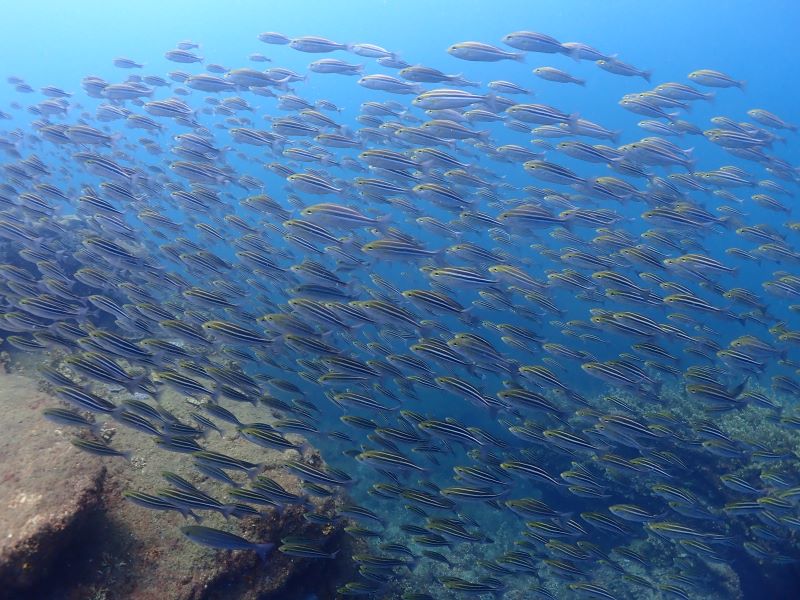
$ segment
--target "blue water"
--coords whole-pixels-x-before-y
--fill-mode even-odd
[[[791,123],[800,123],[797,99],[800,89],[795,62],[800,8],[793,2],[743,3],[677,1],[663,4],[629,1],[587,2],[284,2],[146,2],[124,5],[105,2],[43,2],[6,9],[0,25],[1,75],[21,77],[35,89],[52,84],[74,94],[67,114],[52,121],[105,127],[92,117],[101,100],[86,97],[79,84],[87,74],[120,83],[130,74],[165,76],[172,71],[203,72],[203,64],[179,64],[166,60],[163,53],[185,38],[201,44],[196,53],[229,69],[284,67],[305,74],[311,61],[331,57],[366,65],[365,73],[397,73],[369,59],[345,53],[310,54],[258,41],[260,31],[277,31],[292,37],[314,34],[344,43],[371,42],[389,49],[410,63],[430,66],[480,82],[506,79],[536,92],[513,100],[551,105],[621,133],[617,146],[652,136],[635,125],[646,118],[619,107],[620,98],[670,81],[688,83],[687,74],[698,69],[714,69],[746,82],[746,89],[717,89],[714,102],[695,102],[679,116],[705,130],[716,115],[744,122],[750,109],[763,108]],[[647,554],[648,566],[629,569],[661,586],[676,569],[691,577],[694,585],[676,584],[691,598],[797,597],[798,531],[779,517],[798,514],[796,501],[773,521],[762,519],[780,539],[763,543],[771,556],[756,558],[741,545],[752,540],[756,516],[730,517],[720,509],[728,502],[754,499],[720,487],[718,475],[733,471],[753,483],[772,466],[787,477],[789,486],[799,485],[796,431],[778,419],[792,414],[797,399],[773,387],[773,376],[797,378],[798,345],[778,341],[777,324],[798,330],[797,299],[766,294],[762,282],[797,273],[800,259],[744,261],[725,252],[734,246],[751,251],[762,243],[743,239],[730,228],[712,227],[668,232],[685,250],[661,248],[665,259],[696,251],[737,269],[735,274],[712,275],[706,282],[660,270],[659,277],[682,284],[720,309],[718,316],[696,316],[692,323],[665,320],[672,308],[632,306],[581,295],[581,288],[550,285],[548,295],[563,313],[542,313],[537,323],[517,311],[523,297],[503,292],[516,307],[474,307],[475,323],[466,324],[450,317],[432,317],[452,330],[486,336],[512,365],[541,365],[548,354],[533,346],[528,353],[506,345],[480,322],[511,323],[533,329],[543,340],[588,352],[586,360],[611,361],[643,340],[592,330],[602,341],[583,340],[570,321],[589,321],[592,309],[631,310],[710,341],[704,345],[664,336],[657,342],[677,358],[678,375],[654,386],[663,401],[674,402],[682,433],[696,432],[702,419],[718,420],[743,452],[743,458],[723,459],[677,442],[669,447],[689,469],[673,468],[670,484],[690,487],[717,516],[713,520],[691,519],[669,511],[663,519],[732,537],[713,549],[723,556],[723,573],[700,560],[684,561],[687,551],[671,541],[643,542],[648,534],[638,523],[627,523],[637,533],[607,541],[602,530],[588,528],[586,539],[605,549],[628,542]],[[225,115],[209,115],[207,98],[233,96],[194,91],[180,98],[197,111],[197,119],[210,130],[234,173],[255,177],[264,187],[250,190],[232,183],[217,187],[226,204],[216,217],[231,213],[281,229],[278,218],[257,216],[238,205],[243,197],[266,192],[299,218],[295,195],[306,206],[329,201],[357,206],[365,214],[380,215],[431,251],[453,245],[414,225],[414,220],[389,204],[299,193],[264,165],[289,160],[231,140]],[[783,129],[767,152],[795,166],[794,181],[778,178],[755,163],[735,157],[698,135],[668,138],[683,149],[693,148],[694,168],[702,173],[727,165],[743,168],[756,180],[772,179],[791,192],[791,197],[749,187],[730,189],[742,203],[728,203],[708,193],[686,194],[692,202],[721,217],[723,205],[742,211],[737,226],[764,224],[778,229],[789,252],[799,252],[798,233],[786,226],[797,219],[796,201],[800,147],[796,134]],[[392,541],[413,544],[396,526],[419,518],[400,512],[404,499],[382,500],[369,493],[372,483],[388,481],[344,452],[376,447],[365,431],[345,428],[321,387],[299,377],[295,356],[282,349],[272,355],[276,365],[243,364],[248,373],[291,379],[322,410],[317,423],[323,431],[346,431],[354,442],[314,436],[328,463],[349,471],[359,481],[347,492],[391,521]],[[403,401],[403,407],[438,419],[451,418],[501,438],[507,445],[491,449],[505,459],[538,461],[556,477],[575,460],[595,471],[597,457],[559,452],[544,444],[529,444],[510,435],[507,427],[524,423],[520,415],[490,412],[442,390],[417,385],[414,392],[384,376],[380,382]],[[426,560],[420,570],[390,578],[386,594],[428,590],[437,598],[451,597],[435,579],[450,575],[473,581],[492,574],[474,566],[477,557],[493,560],[525,540],[539,566],[549,553],[520,535],[525,523],[506,509],[465,502],[460,506],[495,543],[441,550],[453,558],[452,570]],[[562,41],[580,41],[652,73],[652,81],[615,75],[564,55],[527,53],[524,62],[468,62],[445,52],[452,43],[473,40],[499,45],[504,34],[523,29],[543,32]],[[36,138],[35,115],[24,109],[45,99],[40,93],[22,94],[0,85],[0,109],[13,118],[0,122],[0,138],[17,128],[27,134],[19,149],[23,158],[35,153],[55,171],[46,181],[77,197],[83,184],[97,187],[102,179],[70,164],[69,152]],[[571,516],[621,503],[640,504],[658,515],[669,508],[649,491],[650,478],[624,475],[607,479],[607,498],[587,499],[516,479],[509,498],[538,497]],[[509,261],[540,280],[567,267],[556,259],[574,244],[551,237],[552,228],[493,240],[487,228],[465,231],[459,240],[505,251]],[[310,73],[307,81],[291,84],[295,94],[310,101],[327,100],[343,109],[328,116],[357,132],[362,101],[398,101],[409,107],[413,97],[361,88],[354,77]],[[750,406],[734,414],[706,414],[699,401],[686,398],[684,370],[693,365],[718,366],[720,383],[728,390],[743,382],[782,406],[782,413]],[[154,180],[188,189],[188,182],[168,172],[174,135],[190,131],[157,117],[165,130],[158,134],[109,123],[128,166],[143,167]],[[615,597],[669,597],[669,590],[635,588],[595,561],[580,563],[584,574],[564,581],[545,569],[521,583],[505,577],[509,598],[535,597],[526,588],[537,581],[557,597],[599,597],[567,586],[588,581],[612,590]],[[495,161],[461,141],[459,158],[503,177],[500,198],[488,200],[463,187],[461,192],[474,198],[474,208],[495,217],[525,197],[524,187],[532,185],[574,195],[574,189],[533,179],[520,165]],[[358,300],[369,300],[370,274],[379,274],[402,290],[432,287],[420,268],[430,263],[374,260],[362,253],[367,264],[338,273],[360,290]],[[618,411],[602,397],[612,393],[609,385],[586,375],[577,360],[557,359],[560,364],[547,363],[571,389],[601,413]],[[764,365],[751,375],[716,358],[715,352],[746,333],[775,344],[779,352],[758,359]],[[351,342],[380,342],[400,354],[427,332],[419,330],[407,341],[368,326],[323,338],[363,361],[376,358]],[[401,447],[439,488],[454,485],[451,467],[476,463],[458,443],[434,459]],[[635,237],[657,226],[641,217],[650,206],[642,202],[593,200],[591,207],[612,209],[621,219],[610,227]],[[512,371],[483,370],[480,376],[436,366],[434,375],[464,378],[491,398],[510,383],[538,390]],[[578,435],[594,424],[592,412],[561,400],[568,423],[525,414],[548,429],[564,428]],[[712,291],[713,286],[747,288],[767,307],[758,320],[740,317],[746,310]],[[236,114],[251,119],[253,128],[270,130],[266,117],[288,116],[273,99],[241,92],[256,111]],[[590,164],[549,149],[546,158],[586,177],[613,175],[604,165]],[[492,145],[517,144],[529,147],[532,136],[509,130],[500,123],[476,123],[475,128],[489,130]],[[530,74],[538,66],[558,67],[586,81],[586,87],[549,83]],[[180,234],[197,241],[191,214],[160,199],[149,199],[153,207],[185,226]],[[668,408],[627,392],[615,394],[634,406],[634,417],[655,424],[648,412]],[[163,244],[179,234],[156,235],[129,210],[126,219],[144,244]],[[275,258],[284,268],[301,262],[306,255],[264,226],[265,240],[291,253],[291,260]],[[568,227],[590,253],[611,254],[613,250],[590,240],[601,233],[584,226]],[[149,249],[167,270],[177,270],[195,285],[207,287],[215,277],[188,272]],[[427,215],[447,221],[459,216],[410,194],[407,198]],[[652,269],[634,264],[617,270],[663,296],[672,293],[638,276]],[[282,311],[290,297],[288,282],[265,282]],[[758,192],[773,194],[787,212],[770,211],[749,199]],[[251,287],[244,309],[257,315],[273,311]],[[758,445],[785,455],[773,465],[748,458]],[[367,174],[332,167],[327,170],[337,185]],[[124,72],[111,63],[118,56],[144,63],[144,68]],[[464,307],[481,299],[474,289],[450,292]],[[233,244],[216,244],[210,249],[225,260],[237,262]],[[397,426],[398,419],[349,409],[346,413],[372,417],[382,426]],[[612,444],[606,451],[636,457],[630,446]],[[139,140],[148,137],[165,152],[155,156]],[[352,233],[361,244],[374,238],[365,228]],[[248,63],[248,54],[266,54],[271,63]],[[450,254],[438,258],[435,264],[464,265]],[[674,167],[647,169],[661,176],[686,170]],[[231,241],[242,234],[215,220]],[[392,402],[368,386],[361,389],[385,404]],[[333,150],[336,157],[356,156],[360,150]],[[171,88],[158,88],[153,98],[169,98]],[[333,267],[331,256],[308,256]],[[324,166],[294,163],[295,171]],[[419,488],[414,474],[400,482]],[[781,490],[765,486],[765,496],[777,496]],[[647,181],[625,179],[643,191]],[[245,285],[245,271],[229,276]],[[74,206],[61,206],[61,215],[74,214]],[[685,352],[703,346],[704,356]],[[65,235],[65,245],[81,241]],[[424,89],[449,86],[422,83]],[[593,269],[577,268],[587,278]],[[608,140],[580,140],[612,145]]]

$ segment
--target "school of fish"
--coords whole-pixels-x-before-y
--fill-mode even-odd
[[[790,221],[800,172],[780,151],[795,142],[796,126],[754,103],[746,115],[725,113],[726,94],[752,94],[734,75],[701,68],[679,82],[653,82],[654,74],[580,42],[563,43],[543,33],[518,30],[495,42],[458,41],[442,51],[464,61],[465,73],[448,74],[373,44],[261,33],[253,45],[311,55],[307,73],[276,66],[261,52],[236,69],[210,63],[189,40],[164,54],[177,70],[157,75],[130,58],[116,58],[117,81],[86,75],[77,94],[52,85],[37,90],[20,77],[8,77],[14,96],[0,138],[3,180],[0,184],[0,328],[10,348],[43,355],[41,373],[63,404],[45,409],[45,417],[75,430],[74,446],[99,456],[128,458],[137,451],[104,441],[98,425],[108,421],[141,432],[142,441],[185,456],[186,473],[166,473],[163,489],[126,491],[136,509],[175,511],[198,523],[176,524],[190,541],[218,549],[330,559],[339,551],[313,539],[255,540],[199,523],[208,510],[241,519],[306,501],[263,474],[261,465],[214,450],[214,432],[285,455],[285,467],[318,496],[343,488],[354,500],[334,516],[307,514],[317,523],[347,520],[347,534],[366,540],[370,551],[353,556],[362,578],[340,584],[340,597],[379,597],[390,588],[405,600],[502,595],[515,586],[528,598],[705,598],[720,565],[745,551],[756,563],[779,565],[798,561],[800,523],[798,457],[800,373],[800,222]],[[555,53],[595,63],[605,77],[642,82],[642,91],[621,95],[618,108],[643,120],[624,132],[591,121],[591,83],[544,63]],[[583,85],[587,109],[580,114],[534,101],[534,86]],[[519,61],[517,81],[469,79],[470,62]],[[323,97],[328,79],[367,90],[375,98],[356,106],[337,106]],[[730,432],[724,425],[736,416],[770,424],[780,435],[761,440]],[[193,400],[182,419],[158,403],[165,388]],[[696,170],[710,144],[722,149],[736,164]],[[707,123],[692,123],[690,105],[713,101],[720,115]],[[308,440],[332,464],[320,468],[298,459]],[[242,402],[263,408],[264,422],[246,423],[236,415]],[[482,561],[462,565],[459,546],[481,545]],[[516,540],[493,540],[497,520],[514,523]],[[436,580],[423,583],[413,573],[421,562],[435,563]],[[737,276],[757,264],[762,281]],[[112,397],[99,391],[100,384],[125,390]]]

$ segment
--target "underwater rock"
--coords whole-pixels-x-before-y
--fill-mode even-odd
[[[158,513],[134,506],[121,495],[127,489],[154,489],[165,486],[161,473],[166,470],[181,471],[181,455],[164,452],[129,430],[115,428],[113,422],[105,422],[102,431],[122,447],[135,448],[133,464],[118,458],[103,458],[78,451],[70,442],[73,431],[57,429],[41,415],[43,409],[60,405],[36,380],[20,375],[0,375],[0,519],[0,600],[28,598],[109,598],[147,600],[191,600],[225,598],[294,598],[302,593],[333,594],[334,572],[347,572],[350,554],[346,551],[326,563],[288,556],[274,550],[264,563],[254,552],[218,551],[193,544],[180,533],[179,525],[191,523],[174,513]],[[280,543],[281,537],[296,536],[327,539],[326,546],[332,552],[350,541],[342,533],[343,523],[319,526],[303,518],[309,511],[332,516],[344,499],[338,493],[326,498],[311,497],[312,508],[291,504],[281,511],[265,507],[261,517],[224,520],[222,516],[205,514],[203,524],[224,529],[252,540]],[[292,493],[303,494],[299,480],[281,468],[286,456],[282,452],[266,451],[254,445],[238,455],[264,464],[264,474]],[[323,463],[317,450],[306,449],[301,459],[313,465]],[[236,443],[233,432],[216,443],[223,452]],[[179,398],[167,393],[167,404],[177,403]],[[202,476],[193,477],[201,487],[208,484]],[[313,565],[315,577],[303,577]],[[319,576],[330,568],[331,577]]]
[[[19,375],[1,374],[0,380],[0,517],[0,598],[14,597],[46,578],[63,551],[80,531],[87,516],[97,508],[106,471],[102,463],[74,448],[67,437],[54,434],[52,425],[41,417],[41,408],[54,405],[55,401],[39,390],[36,381]]]
[[[107,568],[103,576],[89,587],[78,581],[76,587],[86,594],[102,591],[112,598],[144,600],[191,600],[229,598],[246,599],[267,598],[294,599],[294,589],[325,590],[326,581],[333,581],[334,577],[320,578],[321,562],[291,557],[274,550],[264,562],[254,552],[214,550],[193,544],[182,535],[178,527],[185,522],[176,513],[155,513],[132,506],[120,496],[123,489],[141,484],[138,479],[147,475],[140,471],[133,481],[125,481],[124,469],[110,478],[106,495],[107,519],[94,534],[104,545],[97,550]],[[263,509],[261,518],[251,517],[227,522],[219,515],[207,515],[202,524],[233,532],[249,540],[279,543],[282,537],[303,536],[327,539],[326,549],[335,550],[343,543],[341,525],[322,526],[313,524],[303,518],[309,509],[292,504],[283,510]],[[300,494],[299,480],[276,467],[283,455],[275,451],[275,465],[268,465],[264,473],[289,491]],[[343,501],[337,495],[323,500],[312,498],[314,512],[333,515],[336,506]],[[317,451],[305,452],[304,459],[312,463],[320,460]],[[315,572],[314,581],[303,581],[303,574],[313,565]],[[339,561],[349,561],[349,554],[343,553],[343,558],[330,562],[330,568],[340,569]],[[158,467],[164,468],[163,459]]]

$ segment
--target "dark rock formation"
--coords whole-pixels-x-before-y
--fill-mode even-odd
[[[53,400],[37,389],[36,381],[16,375],[1,375],[0,381],[0,510],[0,597],[22,597],[28,589],[47,579],[63,558],[63,552],[80,534],[90,515],[100,505],[102,485],[106,471],[101,461],[76,450],[65,437],[54,432],[56,427],[42,418],[40,411],[44,406],[53,405]]]
[[[180,514],[148,511],[125,500],[121,493],[128,488],[152,492],[167,485],[160,473],[165,470],[177,472],[216,497],[226,500],[225,486],[206,479],[191,468],[186,455],[164,452],[139,432],[117,428],[112,420],[104,425],[103,436],[112,440],[114,447],[134,452],[131,464],[119,458],[102,458],[77,451],[69,441],[75,431],[61,428],[41,417],[42,408],[57,406],[59,402],[37,388],[37,381],[18,375],[0,375],[0,551],[0,599],[83,600],[109,600],[292,599],[315,592],[319,598],[331,597],[343,574],[353,574],[347,549],[334,560],[299,559],[275,552],[264,562],[253,552],[218,551],[193,544],[178,529],[186,523]],[[310,510],[331,516],[342,497],[336,496],[313,500],[315,507],[288,506],[283,512],[264,507],[261,518],[231,519],[227,522],[219,514],[203,513],[205,525],[222,528],[253,540],[279,543],[282,536],[302,536],[326,540],[325,549],[332,551],[347,543],[340,524],[325,527],[308,522],[303,516]],[[231,434],[213,440],[213,449],[265,464],[265,474],[293,493],[302,493],[299,480],[280,467],[289,455],[259,448]],[[317,451],[308,451],[302,459],[318,464],[322,462]],[[180,414],[183,399],[167,398],[171,409]],[[114,391],[103,395],[113,398]]]

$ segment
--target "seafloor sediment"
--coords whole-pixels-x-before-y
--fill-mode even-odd
[[[179,532],[185,518],[174,512],[154,512],[131,504],[121,494],[126,490],[154,491],[167,486],[161,472],[174,471],[202,488],[208,483],[197,473],[185,469],[185,455],[165,452],[140,432],[122,428],[110,420],[103,425],[102,436],[119,448],[133,451],[130,463],[121,458],[103,458],[79,451],[69,443],[75,432],[44,420],[41,409],[60,405],[48,392],[48,385],[35,376],[34,368],[41,357],[23,354],[0,377],[0,531],[0,599],[102,600],[107,599],[168,600],[228,598],[289,600],[315,594],[320,598],[333,597],[334,572],[349,573],[349,551],[340,552],[335,560],[313,562],[313,578],[305,576],[313,561],[274,553],[263,563],[254,552],[217,551],[193,544]],[[204,513],[204,525],[226,529],[254,541],[278,541],[285,536],[300,535],[326,539],[328,544],[337,548],[348,543],[337,526],[325,528],[303,519],[307,509],[290,505],[284,512],[265,508],[262,518],[224,519],[223,515]],[[209,442],[210,448],[265,465],[264,473],[293,493],[301,493],[299,481],[280,467],[294,450],[285,453],[233,442],[237,433],[232,428]],[[167,392],[162,399],[163,406],[182,417],[193,407],[186,398]],[[312,498],[314,512],[330,515],[343,498],[336,496],[324,500]],[[239,411],[243,419],[268,420],[264,410],[245,406]],[[311,448],[302,455],[306,462],[320,462],[319,454]],[[128,393],[106,388],[107,397],[121,400]]]

